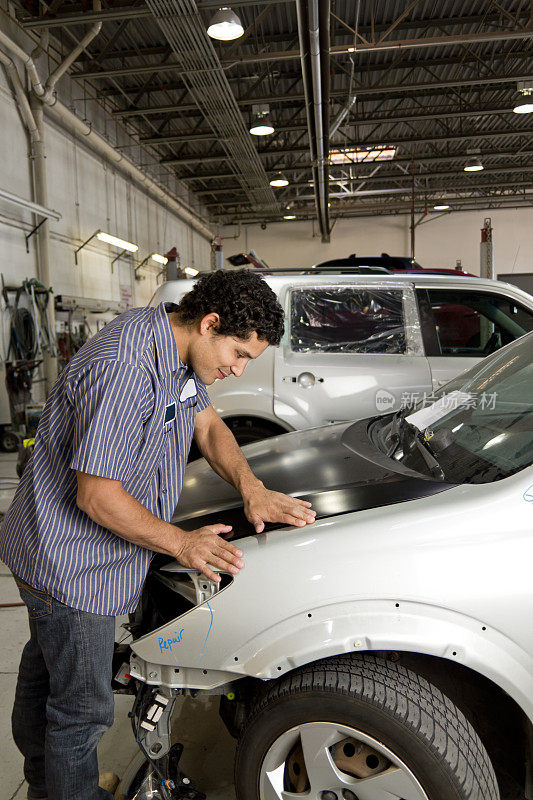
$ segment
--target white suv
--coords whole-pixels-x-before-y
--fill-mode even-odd
[[[511,285],[496,281],[455,275],[417,274],[342,274],[330,271],[314,274],[292,271],[264,277],[286,311],[286,331],[280,347],[270,348],[256,361],[250,362],[239,380],[216,381],[209,391],[214,407],[233,431],[241,445],[281,433],[383,413],[414,405],[477,361],[533,329],[533,297]],[[193,281],[181,280],[164,283],[156,292],[150,304],[166,301],[178,302],[193,285]]]

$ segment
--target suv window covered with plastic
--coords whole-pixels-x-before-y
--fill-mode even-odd
[[[369,290],[355,288],[314,288],[310,290],[294,290],[291,294],[291,309],[290,332],[291,349],[296,352],[332,352],[375,353],[404,353],[406,349],[402,290]]]

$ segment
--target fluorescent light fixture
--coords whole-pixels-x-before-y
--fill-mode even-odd
[[[138,251],[138,246],[114,236],[104,232],[100,231],[96,235],[98,239],[121,249],[134,253]]]
[[[447,210],[451,207],[448,205],[444,204],[440,204],[438,205],[434,205],[434,207],[433,207],[435,211],[442,211]]]
[[[228,7],[221,7],[213,16],[207,30],[208,35],[212,38],[222,41],[232,41],[242,36],[245,31],[238,16]]]
[[[484,169],[483,165],[478,157],[472,157],[467,160],[464,167],[464,171],[470,172],[474,172],[481,171]]]
[[[284,215],[283,218],[285,220],[292,220],[296,219],[296,215],[288,214],[286,215]]]
[[[185,267],[184,270],[185,273],[190,276],[193,277],[197,276],[199,274],[199,270],[197,270],[191,267]]]
[[[329,151],[329,164],[335,164],[358,163],[364,162],[383,161],[393,159],[396,153],[396,147],[384,146],[376,146],[368,148],[346,148]]]
[[[168,260],[166,257],[161,255],[157,253],[155,253],[151,255],[151,259],[156,262],[160,264],[165,265],[167,264]]]
[[[270,180],[270,185],[274,187],[284,187],[290,184],[288,180],[280,171]]]

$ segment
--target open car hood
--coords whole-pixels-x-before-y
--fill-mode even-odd
[[[427,478],[404,467],[381,453],[370,441],[367,432],[371,419],[354,423],[340,423],[274,437],[245,447],[244,452],[254,473],[268,488],[310,501],[317,514],[317,519],[406,501],[441,492],[455,485]],[[187,530],[192,530],[207,524],[220,523],[233,525],[234,539],[253,534],[254,529],[244,516],[241,496],[228,484],[214,473],[205,460],[201,459],[187,467],[182,492],[172,522]],[[265,530],[279,529],[283,525],[271,524]]]

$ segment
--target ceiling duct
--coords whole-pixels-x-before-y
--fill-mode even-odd
[[[315,196],[316,211],[323,242],[330,242],[330,228],[328,206],[329,107],[329,64],[330,36],[329,32],[330,4],[329,0],[297,0],[297,9],[302,71],[309,136],[309,140]]]
[[[244,190],[253,208],[259,206],[274,212],[281,211],[271,188],[264,168],[255,148],[237,103],[213,46],[208,36],[194,0],[147,0],[147,5],[151,10],[163,34],[179,59],[181,67],[180,75],[194,100],[228,157],[228,165]]]

